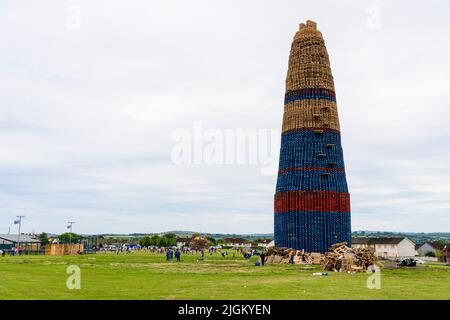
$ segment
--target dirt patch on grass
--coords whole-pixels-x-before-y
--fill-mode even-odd
[[[226,272],[235,273],[242,273],[257,272],[259,268],[249,268],[250,266],[240,263],[213,264],[209,263],[177,263],[179,264],[171,263],[111,263],[109,264],[112,268],[129,269],[144,269],[160,271],[166,272],[187,273],[222,273]]]

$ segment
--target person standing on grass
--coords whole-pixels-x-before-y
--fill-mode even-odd
[[[180,258],[181,254],[180,250],[178,249],[175,254],[176,258],[176,261],[179,262],[180,262]]]
[[[170,259],[170,252],[168,249],[166,252],[166,261],[169,261]]]
[[[264,252],[263,252],[260,254],[261,264],[263,267],[265,263],[265,258],[266,256]]]
[[[294,264],[294,254],[291,254],[289,260],[289,264]]]

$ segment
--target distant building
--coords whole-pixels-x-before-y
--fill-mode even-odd
[[[192,238],[187,238],[179,237],[177,238],[176,239],[176,243],[177,247],[181,247],[188,246],[191,239]]]
[[[274,241],[271,239],[264,239],[262,240],[257,242],[257,246],[260,247],[262,247],[267,248],[270,243],[270,242]]]
[[[352,240],[352,248],[370,248],[374,252],[377,257],[386,258],[413,257],[415,256],[415,245],[412,241],[405,237],[354,237]]]
[[[439,257],[440,258],[444,257],[447,252],[447,258],[450,258],[449,250],[450,248],[450,243],[445,244],[445,243],[440,242],[436,241],[428,241],[421,245],[417,248],[417,254],[420,256],[425,256],[431,252],[433,253],[435,257]]]
[[[225,238],[224,241],[224,246],[233,247],[245,247],[250,245],[250,244],[246,239],[240,238]]]
[[[0,248],[4,248],[5,249],[18,246],[20,240],[20,242],[20,247],[28,249],[36,250],[38,249],[40,245],[40,241],[36,239],[29,235],[22,234],[20,235],[20,239],[19,238],[18,234],[0,234]]]

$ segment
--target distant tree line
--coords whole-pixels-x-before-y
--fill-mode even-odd
[[[58,236],[59,242],[59,243],[66,244],[73,243],[73,244],[77,243],[81,243],[83,239],[83,236],[75,233],[66,232]],[[45,232],[41,232],[36,238],[40,241],[41,245],[46,245],[50,243],[50,241],[47,233]]]
[[[176,246],[177,244],[177,238],[176,234],[172,233],[167,233],[169,234],[160,235],[144,236],[139,240],[139,244],[146,247],[151,246],[163,247]],[[224,244],[224,239],[217,239],[213,237],[208,236],[203,238],[199,233],[194,233],[188,238],[187,245],[194,248],[201,249],[205,248],[209,246],[214,246]]]
[[[146,247],[150,246],[165,247],[172,246],[176,246],[176,235],[172,233],[168,233],[170,234],[161,235],[145,236],[144,237],[140,239],[139,244]]]
[[[68,232],[60,235],[58,237],[60,243],[67,244],[71,243],[73,244],[77,243],[81,243],[83,239],[83,236],[73,233]]]

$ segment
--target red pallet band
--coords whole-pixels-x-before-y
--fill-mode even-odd
[[[349,193],[326,191],[292,191],[288,192],[280,192],[275,195],[275,213],[291,212],[295,211],[316,212],[331,212],[350,213],[350,197]]]

